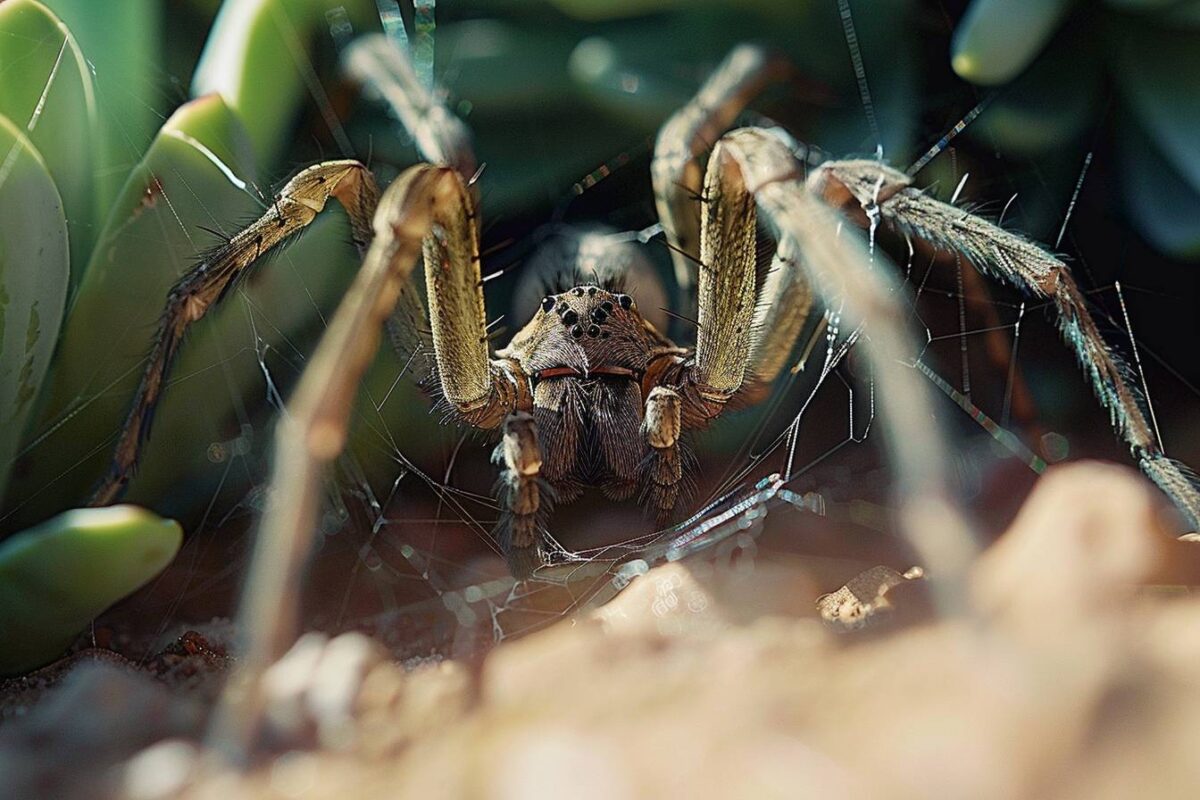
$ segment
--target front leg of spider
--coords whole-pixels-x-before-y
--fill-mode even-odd
[[[678,446],[682,428],[682,399],[677,390],[664,386],[657,386],[651,390],[646,400],[642,432],[651,450],[645,461],[645,476],[643,484],[643,501],[647,502],[659,525],[668,523],[677,503],[684,478],[682,447]]]
[[[493,461],[502,468],[497,488],[502,517],[497,527],[497,540],[515,579],[523,580],[545,561],[540,523],[549,508],[548,498],[540,474],[542,466],[542,453],[533,416],[525,411],[506,416],[502,429],[502,437],[493,454]]]

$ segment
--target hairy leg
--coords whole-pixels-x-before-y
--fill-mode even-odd
[[[141,450],[151,431],[154,411],[164,389],[174,359],[187,329],[224,298],[240,276],[266,253],[312,222],[331,197],[339,201],[348,213],[356,246],[364,253],[371,239],[371,222],[378,200],[378,189],[369,171],[358,161],[330,161],[305,169],[285,185],[273,205],[260,219],[206,256],[199,265],[180,279],[169,292],[148,362],[121,431],[108,472],[93,494],[90,505],[107,505],[119,498],[136,469]]]
[[[302,571],[310,550],[323,495],[322,487],[328,465],[341,453],[347,439],[350,416],[360,380],[378,348],[384,322],[397,301],[428,234],[437,227],[446,235],[445,223],[462,210],[467,188],[453,169],[420,165],[403,173],[382,197],[374,222],[375,236],[363,265],[310,360],[276,430],[270,505],[259,524],[255,548],[239,613],[240,628],[246,639],[242,658],[223,695],[210,732],[212,745],[238,761],[245,761],[254,746],[262,719],[264,700],[260,680],[263,671],[283,654],[295,639]],[[495,392],[506,397],[508,376],[496,376]]]
[[[698,325],[694,354],[691,360],[667,371],[658,383],[674,386],[681,394],[683,424],[690,428],[703,427],[723,411],[727,403],[742,387],[751,350],[753,317],[755,312],[756,228],[755,199],[742,182],[739,169],[723,139],[714,147],[705,176],[699,264]]]
[[[854,210],[859,221],[874,213],[906,234],[961,254],[980,270],[1035,297],[1051,300],[1056,308],[1059,331],[1089,379],[1100,402],[1109,413],[1112,425],[1124,438],[1144,472],[1171,497],[1193,526],[1200,526],[1200,491],[1188,469],[1165,456],[1148,420],[1141,395],[1126,364],[1105,341],[1067,265],[1031,241],[927,195],[912,187],[907,175],[873,162],[847,161],[824,164],[808,178],[810,188],[834,206]]]
[[[671,246],[677,286],[686,301],[691,297],[693,262],[700,257],[700,214],[696,204],[701,195],[703,168],[698,160],[728,128],[750,101],[771,83],[780,80],[790,68],[787,62],[756,46],[740,45],[732,50],[705,82],[694,98],[667,121],[658,133],[651,170],[657,212],[667,240]]]
[[[759,401],[769,391],[785,365],[809,318],[814,301],[813,291],[800,260],[802,255],[793,239],[785,238],[780,242],[761,290],[751,327],[752,337],[745,381],[739,393],[738,401],[751,404]]]
[[[503,467],[498,485],[502,515],[496,530],[498,542],[514,577],[519,580],[529,577],[535,569],[543,563],[543,539],[540,524],[549,509],[549,504],[543,495],[545,487],[540,477],[542,455],[533,416],[525,411],[506,416],[503,426],[503,435],[493,454],[493,461]]]
[[[389,106],[413,140],[420,157],[428,163],[453,166],[472,189],[472,200],[477,202],[473,184],[477,169],[470,130],[445,104],[440,93],[420,80],[407,57],[391,40],[380,34],[368,34],[357,38],[347,49],[344,59],[346,71],[352,79],[370,88]],[[418,285],[414,282],[403,289],[395,310],[386,323],[388,336],[406,373],[418,384],[427,385],[437,372],[429,332],[430,325]]]
[[[646,400],[641,432],[652,449],[644,464],[643,500],[660,525],[668,523],[679,498],[684,478],[682,449],[680,445],[682,400],[678,392],[668,387],[658,386],[651,390]]]
[[[517,408],[528,410],[532,407],[529,385],[514,360],[507,359],[491,360],[480,270],[477,216],[473,197],[461,176],[444,205],[433,210],[433,224],[423,244],[425,282],[438,380],[443,397],[459,417],[472,426],[490,430],[499,426],[510,411]]]
[[[962,580],[977,546],[955,502],[944,467],[950,450],[931,413],[932,397],[928,386],[905,362],[918,350],[900,299],[903,295],[893,270],[875,267],[862,237],[844,234],[842,218],[808,191],[799,166],[789,149],[773,134],[759,129],[741,129],[728,134],[721,140],[733,165],[726,182],[727,191],[752,193],[760,209],[776,227],[782,241],[790,239],[803,255],[799,262],[813,288],[828,308],[839,308],[850,326],[866,326],[860,344],[872,367],[884,403],[879,408],[899,496],[903,529],[939,580],[937,585],[943,605],[960,606],[966,602]]]

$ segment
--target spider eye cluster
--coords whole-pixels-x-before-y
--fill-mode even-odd
[[[576,310],[562,295],[546,295],[541,302],[541,309],[546,314],[554,313],[558,315],[562,324],[568,327],[571,337],[578,339],[586,335],[592,338],[608,339],[611,334],[604,327],[619,305],[622,310],[631,310],[634,304],[632,297],[623,293],[609,293],[596,286],[579,286],[568,291],[569,296],[581,298],[585,296],[603,300],[589,309]]]

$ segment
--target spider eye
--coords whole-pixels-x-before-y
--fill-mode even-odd
[[[571,329],[570,334],[575,338],[581,338],[584,333],[583,328],[579,325],[574,325]]]
[[[569,310],[562,314],[562,320],[565,325],[574,325],[578,320],[578,313],[570,308]]]
[[[614,304],[610,301],[607,300],[601,303],[600,308],[607,314],[611,314],[614,309]]]
[[[632,297],[626,294],[621,294],[617,297],[620,307],[625,310],[628,310],[632,307],[633,303]]]
[[[591,319],[596,323],[602,323],[607,319],[608,313],[602,308],[595,308],[591,314]]]
[[[598,290],[596,286],[592,286],[587,289],[587,294],[590,296],[595,296]]]
[[[590,337],[594,338],[598,337],[601,332],[600,326],[594,324],[588,327],[587,333]]]
[[[541,303],[541,307],[544,312],[549,313],[554,307],[556,302],[554,298],[550,296],[544,297]]]

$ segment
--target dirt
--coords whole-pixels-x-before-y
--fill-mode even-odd
[[[608,602],[497,646],[485,655],[399,664],[382,645],[361,634],[307,634],[267,678],[268,720],[251,763],[237,770],[221,757],[224,742],[204,739],[211,708],[234,651],[228,624],[175,632],[150,658],[130,660],[99,646],[83,650],[54,666],[0,686],[0,780],[11,797],[239,798],[510,797],[1055,797],[1198,796],[1200,771],[1189,741],[1200,717],[1200,603],[1189,588],[1200,583],[1200,543],[1178,540],[1160,496],[1137,475],[1120,467],[1081,464],[1052,470],[1039,484],[1006,534],[986,550],[970,574],[968,606],[950,611],[935,609],[923,571],[879,566],[838,587],[826,585],[801,559],[764,557],[723,570],[701,559],[670,564],[644,573]]]

